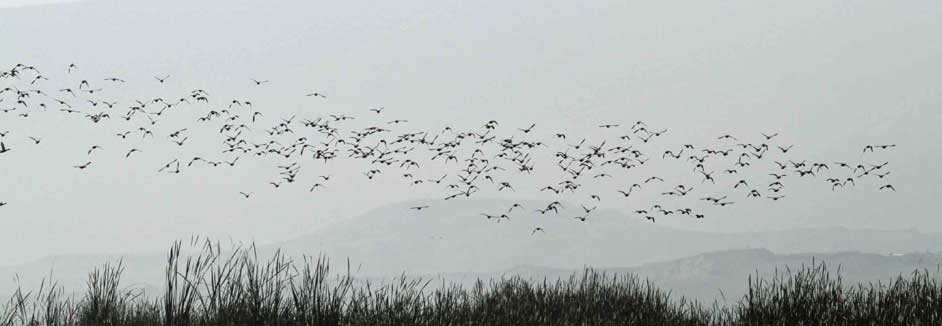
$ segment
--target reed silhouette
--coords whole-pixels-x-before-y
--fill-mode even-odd
[[[195,253],[176,241],[169,251],[162,294],[122,286],[121,275],[124,270],[121,261],[107,264],[89,273],[86,292],[79,296],[69,295],[50,277],[35,292],[18,289],[5,305],[0,306],[0,326],[25,325],[682,325],[938,325],[942,320],[942,284],[926,271],[916,271],[909,277],[901,276],[886,283],[846,285],[840,278],[840,269],[833,273],[821,261],[795,270],[783,270],[768,278],[748,277],[749,292],[732,305],[707,305],[660,290],[652,282],[640,280],[630,274],[612,275],[588,269],[567,279],[535,281],[513,276],[487,282],[479,280],[471,288],[447,283],[433,288],[431,280],[401,276],[392,282],[374,283],[352,277],[349,259],[344,272],[332,272],[329,261],[323,257],[305,257],[296,261],[277,251],[268,258],[260,258],[254,246],[223,249],[217,242],[191,239],[188,245],[202,249]]]

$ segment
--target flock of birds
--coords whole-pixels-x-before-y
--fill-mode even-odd
[[[668,129],[657,129],[640,120],[626,125],[611,123],[597,125],[608,137],[592,140],[556,131],[543,131],[535,124],[505,128],[494,119],[475,129],[462,131],[448,126],[436,131],[396,131],[410,121],[402,119],[384,120],[362,128],[346,128],[350,121],[359,117],[337,114],[320,117],[280,117],[264,122],[267,116],[276,113],[258,111],[250,99],[215,99],[205,90],[197,89],[173,98],[155,97],[120,103],[104,96],[114,90],[119,91],[129,81],[116,77],[85,79],[75,63],[64,69],[69,81],[64,85],[49,87],[50,79],[34,66],[20,64],[0,71],[0,152],[0,169],[5,156],[27,151],[43,142],[40,135],[18,135],[1,129],[11,119],[28,119],[35,114],[47,113],[117,128],[113,135],[128,145],[119,152],[130,161],[150,143],[165,142],[185,148],[197,129],[207,129],[219,137],[220,152],[190,157],[173,157],[153,164],[157,173],[180,174],[195,166],[234,167],[245,158],[276,161],[276,177],[263,187],[278,189],[299,184],[308,192],[320,191],[336,180],[329,175],[319,175],[302,182],[302,166],[342,159],[355,159],[370,166],[361,175],[370,182],[381,175],[392,174],[411,186],[430,185],[441,189],[444,200],[468,198],[486,189],[500,193],[515,191],[515,178],[546,171],[537,167],[537,161],[545,161],[561,180],[542,186],[538,192],[554,197],[539,207],[526,208],[517,202],[502,212],[480,213],[486,219],[500,222],[525,209],[542,214],[562,214],[564,198],[581,202],[573,221],[588,222],[602,200],[624,200],[646,191],[660,197],[696,202],[711,207],[728,207],[742,200],[783,200],[788,183],[801,179],[822,183],[833,191],[868,185],[880,191],[897,191],[891,184],[881,182],[889,175],[888,162],[811,162],[790,157],[795,145],[777,143],[778,132],[747,137],[722,134],[707,145],[684,144],[676,148],[650,149]],[[658,161],[677,161],[688,165],[690,173],[700,182],[689,184],[671,182],[655,175],[634,176],[633,170]],[[659,217],[677,214],[702,220],[707,214],[688,205],[636,204],[633,213],[653,223]],[[93,153],[106,150],[101,146],[90,144],[85,157],[71,167],[78,171],[95,168]],[[192,124],[171,126],[163,123],[170,116],[191,114]],[[894,144],[865,145],[861,153],[870,155],[895,148]],[[587,184],[608,183],[621,189],[604,193],[591,191]],[[382,118],[386,113],[384,108],[363,109],[368,118]],[[312,100],[326,101],[328,96],[318,91],[302,94]],[[164,84],[172,82],[171,75],[162,75],[145,82]],[[249,79],[254,86],[265,87],[269,80]],[[244,189],[238,194],[248,200],[255,193]],[[418,212],[430,207],[424,205],[409,208]],[[540,226],[530,233],[546,232]],[[9,204],[0,199],[0,208]]]

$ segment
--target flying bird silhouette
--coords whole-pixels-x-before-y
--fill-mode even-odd
[[[878,188],[878,190],[891,190],[895,192],[896,190],[892,185],[886,184],[888,185],[884,185]]]

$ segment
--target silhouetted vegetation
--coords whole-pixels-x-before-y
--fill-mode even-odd
[[[279,251],[267,260],[260,259],[253,246],[224,252],[217,243],[205,242],[200,253],[186,256],[177,242],[169,252],[163,293],[149,295],[140,290],[121,288],[122,263],[107,264],[89,274],[86,294],[69,297],[60,285],[44,282],[36,292],[17,291],[0,310],[0,325],[413,325],[908,325],[942,325],[942,285],[927,272],[915,272],[909,277],[900,277],[885,284],[844,285],[838,273],[831,274],[823,263],[777,274],[769,279],[749,278],[749,292],[732,306],[704,305],[672,296],[649,282],[641,281],[630,275],[608,275],[588,269],[580,275],[561,280],[537,282],[516,277],[477,283],[469,288],[448,284],[431,287],[431,281],[401,276],[396,281],[374,284],[352,278],[348,262],[346,273],[331,273],[327,259],[306,257],[299,261],[292,261]]]

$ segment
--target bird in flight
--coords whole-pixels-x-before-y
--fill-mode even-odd
[[[533,124],[527,128],[523,129],[524,128],[518,128],[518,130],[519,130],[525,133],[525,134],[530,132],[531,131],[532,131],[535,126],[535,123]]]
[[[85,163],[81,165],[78,165],[72,167],[82,170],[83,170],[87,168],[91,165],[92,161],[91,163],[90,161]]]
[[[649,183],[649,182],[657,180],[657,181],[664,182],[664,179],[661,178],[656,176],[652,176],[644,181],[644,183]]]
[[[389,137],[379,136],[384,133],[395,133],[399,127],[408,125],[408,121],[399,117],[387,116],[382,106],[368,107],[361,114],[378,117],[387,117],[370,127],[358,126],[353,130],[341,129],[338,125],[355,117],[337,113],[323,117],[302,117],[302,124],[309,129],[295,130],[294,118],[284,119],[269,127],[260,127],[258,131],[265,131],[271,138],[259,139],[254,136],[257,125],[267,119],[259,117],[277,116],[277,112],[244,114],[238,110],[253,105],[245,98],[229,99],[217,103],[232,103],[214,109],[206,108],[207,112],[193,117],[199,122],[223,120],[221,128],[217,129],[218,125],[210,127],[224,137],[222,153],[234,153],[232,162],[223,159],[209,160],[195,157],[186,167],[198,162],[212,167],[227,166],[234,167],[241,154],[243,160],[262,159],[272,156],[279,160],[283,157],[289,165],[279,167],[284,169],[277,179],[268,180],[275,189],[285,184],[285,192],[295,182],[303,163],[295,158],[308,157],[326,162],[335,158],[351,158],[393,169],[397,166],[408,171],[402,177],[417,188],[445,184],[449,190],[446,199],[471,196],[485,186],[481,184],[489,182],[489,192],[516,191],[512,184],[525,193],[528,184],[514,179],[500,180],[507,176],[494,171],[508,171],[512,169],[535,174],[534,163],[541,154],[532,151],[537,148],[556,146],[563,150],[556,153],[555,165],[562,169],[565,181],[550,184],[539,190],[542,195],[546,189],[557,195],[568,194],[589,200],[585,205],[575,204],[584,211],[569,215],[558,210],[556,203],[536,211],[546,214],[554,213],[563,217],[573,217],[584,222],[603,206],[600,197],[591,193],[608,193],[612,199],[638,198],[648,191],[673,196],[680,200],[693,191],[693,187],[679,186],[672,189],[657,189],[667,183],[660,177],[641,178],[625,184],[633,184],[627,188],[594,188],[598,180],[620,185],[623,180],[619,180],[622,174],[608,169],[621,167],[626,170],[641,166],[656,156],[629,145],[641,141],[650,145],[659,141],[654,138],[666,134],[667,130],[657,131],[640,121],[633,124],[604,121],[591,124],[592,129],[602,133],[603,129],[620,130],[623,125],[632,127],[622,135],[602,135],[603,139],[589,140],[576,134],[567,135],[559,131],[545,134],[554,140],[552,144],[529,138],[542,132],[535,130],[535,122],[525,128],[508,128],[504,131],[512,135],[501,136],[498,122],[494,120],[488,121],[481,130],[465,130],[461,132],[448,126],[440,132],[431,132],[418,130]],[[707,191],[700,188],[715,187],[732,188],[750,193],[747,198],[760,198],[765,197],[774,201],[785,197],[786,189],[781,182],[825,178],[833,189],[851,189],[846,185],[855,183],[854,179],[865,182],[867,176],[890,181],[891,166],[886,163],[876,165],[867,163],[835,164],[848,168],[831,171],[826,164],[801,161],[796,163],[793,148],[802,144],[788,145],[780,142],[779,133],[771,133],[759,132],[762,137],[752,137],[767,143],[752,143],[741,141],[729,134],[717,138],[705,137],[714,144],[685,145],[681,148],[668,151],[663,148],[651,153],[662,153],[662,159],[669,157],[676,160],[676,164],[688,165],[694,169],[690,174],[695,178],[702,177],[701,186],[696,187],[698,192]],[[199,102],[210,103],[209,93],[198,89],[166,102],[161,98],[133,100],[128,112],[120,115],[110,111],[95,113],[90,110],[119,108],[116,102],[109,102],[104,84],[118,86],[126,81],[118,78],[105,78],[103,85],[89,85],[95,80],[101,81],[103,77],[85,77],[73,63],[67,71],[71,74],[74,70],[77,76],[70,76],[64,85],[50,86],[47,91],[60,90],[56,95],[72,94],[74,102],[67,102],[47,95],[38,90],[26,90],[12,86],[0,89],[1,114],[11,113],[29,118],[43,113],[31,110],[35,108],[47,109],[43,101],[55,101],[48,110],[62,117],[87,117],[95,123],[110,114],[121,118],[128,123],[116,131],[131,130],[116,135],[129,143],[134,141],[126,136],[141,132],[143,141],[149,135],[154,138],[154,133],[170,127],[179,120],[172,118],[184,104],[193,105]],[[195,125],[174,125],[169,139],[182,148],[190,135],[201,139],[199,144],[189,144],[186,148],[202,145],[205,135],[198,133]],[[429,167],[417,157],[409,153],[431,151],[433,161],[440,157],[445,159],[443,171],[427,171],[443,177],[436,179],[419,178]],[[654,216],[676,214],[687,215],[699,219],[703,218],[703,214],[697,214],[691,209],[668,209],[659,207],[636,211],[638,215],[654,222]],[[851,147],[851,152],[865,145],[864,152],[882,151],[897,146],[893,144],[862,143]],[[45,78],[38,78],[38,72],[29,78],[23,77],[21,83],[41,87],[52,82]],[[701,198],[710,206],[737,206],[723,196],[719,198]],[[183,162],[175,160],[157,171],[178,174]],[[524,206],[513,204],[504,214],[484,215],[497,220],[508,219],[515,210]],[[326,175],[307,183],[322,182],[310,187],[312,191],[329,183],[330,176]],[[322,134],[326,138],[322,141],[309,141],[310,134],[301,135],[305,131]],[[270,81],[242,77],[242,84],[252,88],[244,79],[249,79],[258,87]],[[363,174],[370,180],[379,180],[380,170],[371,170]],[[139,161],[128,159],[136,152],[142,152],[136,148],[124,147],[127,151],[125,157],[128,163]],[[879,191],[896,191],[893,185],[881,183],[869,185],[875,187],[881,185]],[[92,159],[93,152],[101,149],[103,153],[108,150],[89,144],[87,160]],[[325,94],[308,90],[307,97],[327,98]],[[480,145],[471,152],[463,152],[468,142]],[[778,166],[769,166],[769,171],[753,171],[772,161]],[[752,184],[760,185],[774,181],[766,189],[752,189]],[[16,74],[0,70],[0,79],[5,79]],[[11,97],[7,97],[7,92],[17,95],[16,104],[9,106]],[[158,82],[165,83],[171,76],[153,76]],[[10,152],[10,148],[0,141],[0,153]],[[739,160],[721,161],[724,156],[738,156]],[[77,170],[90,167],[90,161],[82,165],[76,165]],[[758,172],[764,179],[752,178],[750,172]],[[424,210],[429,206],[414,206],[412,210]],[[239,192],[244,198],[252,197],[252,193]],[[544,230],[540,227],[532,229],[531,235]],[[29,137],[36,144],[40,144],[41,138]],[[459,179],[452,183],[447,175],[455,176]],[[609,191],[614,189],[624,197],[618,197]],[[690,155],[692,151],[699,151],[704,156]],[[614,138],[620,139],[619,144],[610,144]],[[734,178],[742,180],[735,183],[725,178]],[[144,149],[143,144],[128,145]],[[208,153],[193,153],[209,158]],[[32,94],[45,96],[37,100]],[[0,132],[0,137],[7,137],[6,132]],[[569,141],[583,138],[578,143]],[[103,164],[97,158],[94,164]],[[838,171],[849,175],[837,175]],[[459,165],[461,169],[455,168],[452,164]],[[494,149],[496,153],[490,154],[490,149]],[[35,82],[43,79],[50,82]],[[586,187],[593,190],[583,192]],[[103,86],[104,90],[93,87]],[[10,138],[0,138],[11,142]],[[737,194],[729,194],[732,199]],[[244,165],[249,162],[238,163]]]
[[[418,211],[429,208],[431,206],[425,205],[421,205],[423,206],[418,206],[410,207],[410,209]]]
[[[889,144],[887,145],[868,145],[864,147],[863,152],[867,152],[868,150],[872,152],[873,152],[875,148],[878,148],[884,150],[890,148],[896,147],[896,145],[894,144]]]
[[[521,208],[522,210],[523,206],[522,205],[518,203],[514,203],[508,210],[507,213],[509,213],[515,208]]]
[[[183,139],[178,141],[173,139],[171,139],[171,141],[179,146],[183,146],[184,144],[188,139],[188,137],[184,137]]]
[[[88,150],[87,155],[91,155],[92,152],[97,149],[102,149],[101,147],[97,145],[94,145]]]

